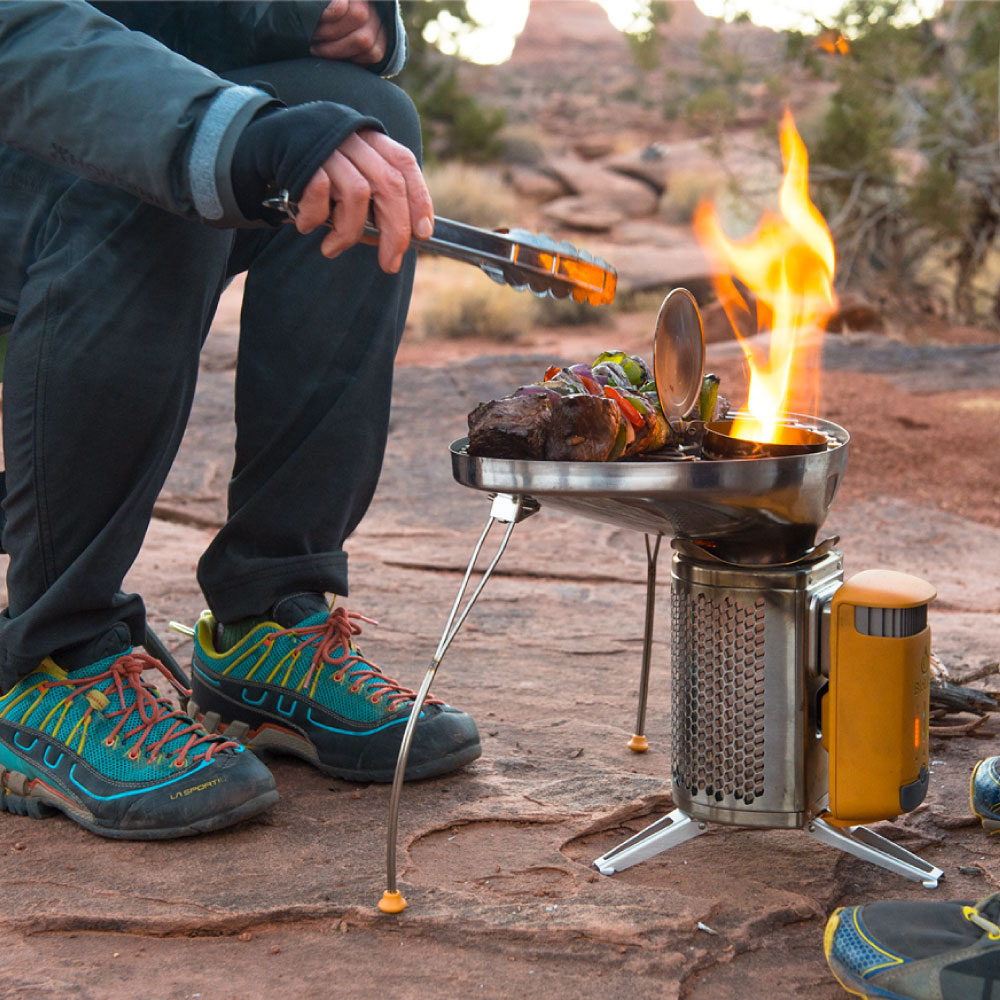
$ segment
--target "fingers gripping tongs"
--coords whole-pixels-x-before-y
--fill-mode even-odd
[[[435,216],[433,235],[427,240],[414,239],[411,244],[414,248],[476,265],[495,281],[520,290],[526,289],[539,296],[549,295],[556,298],[572,297],[576,301],[599,305],[612,302],[616,293],[617,275],[615,269],[601,259],[580,250],[567,242],[519,229],[491,231]],[[288,191],[284,190],[263,202],[265,207],[281,213],[291,219],[296,217],[298,205],[290,199]],[[379,229],[369,222],[364,231],[365,239],[377,241]]]

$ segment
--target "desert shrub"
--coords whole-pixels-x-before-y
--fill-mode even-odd
[[[1000,232],[1000,159],[996,154],[997,116],[997,50],[1000,45],[1000,5],[976,3],[947,5],[935,22],[907,23],[899,17],[906,5],[888,0],[850,0],[835,24],[850,40],[850,49],[833,72],[835,87],[815,150],[818,205],[830,217],[838,252],[838,281],[861,287],[872,295],[893,296],[896,309],[926,308],[947,293],[954,321],[999,325],[1000,295],[982,293],[981,279],[987,274]]]
[[[732,90],[720,85],[713,85],[705,88],[690,99],[684,109],[684,115],[687,122],[692,128],[701,133],[712,134],[720,134],[732,128],[736,121],[738,108]]]
[[[518,210],[516,197],[503,183],[497,171],[456,162],[449,162],[430,166],[425,171],[425,176],[434,204],[435,214],[472,225],[488,228],[512,225],[517,218]]]
[[[461,274],[456,271],[444,294],[432,294],[419,310],[419,325],[424,336],[431,339],[455,340],[470,337],[489,339],[502,343],[514,342],[532,328],[535,313],[533,297],[492,282],[483,274],[464,268]]]
[[[673,172],[668,179],[667,187],[661,199],[661,213],[671,222],[678,224],[686,224],[691,222],[696,207],[703,200],[715,200],[726,184],[724,176],[703,170],[681,170]]]
[[[542,137],[538,129],[525,126],[507,127],[498,135],[499,154],[498,161],[507,165],[538,166],[545,161],[546,155]]]
[[[397,81],[414,101],[421,118],[425,163],[440,159],[458,158],[478,162],[490,162],[498,152],[497,135],[505,122],[505,112],[479,103],[462,85],[456,71],[458,59],[443,53],[424,37],[426,27],[441,16],[448,16],[465,24],[475,24],[475,18],[468,12],[465,0],[423,0],[423,2],[405,4],[403,14],[407,24],[407,33],[410,50],[408,62]]]
[[[474,162],[493,162],[497,157],[501,149],[498,135],[506,121],[505,109],[486,107],[464,90],[458,79],[456,70],[452,67],[436,78],[435,82],[422,93],[418,104],[425,138],[425,154],[430,159],[459,159]]]

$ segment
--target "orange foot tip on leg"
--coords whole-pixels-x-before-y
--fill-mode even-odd
[[[382,897],[377,905],[379,910],[388,914],[395,914],[403,911],[406,907],[406,902],[399,891],[395,891],[385,890]]]
[[[645,736],[640,734],[633,734],[627,745],[629,749],[637,753],[644,752],[649,749],[649,745]]]

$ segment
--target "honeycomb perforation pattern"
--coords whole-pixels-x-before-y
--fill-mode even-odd
[[[715,600],[701,592],[692,596],[675,587],[671,604],[672,718],[673,780],[693,796],[703,793],[710,803],[730,806],[749,805],[765,791],[764,753],[765,749],[765,600],[761,596],[752,603],[743,603],[728,595]]]

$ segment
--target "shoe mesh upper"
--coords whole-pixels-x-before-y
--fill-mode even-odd
[[[849,907],[842,911],[833,944],[833,953],[839,961],[860,976],[865,977],[883,969],[902,964],[903,958],[890,952],[876,944],[868,930],[861,921],[859,912],[862,907]]]
[[[385,696],[375,703],[370,699],[384,688],[387,680],[381,673],[359,680],[357,674],[380,670],[364,658],[357,648],[345,648],[344,642],[333,648],[331,655],[334,660],[349,654],[351,659],[343,665],[323,663],[309,676],[319,639],[290,634],[271,625],[262,625],[225,653],[206,655],[201,643],[202,631],[198,631],[196,640],[202,652],[201,661],[212,669],[231,678],[275,685],[309,698],[343,718],[364,724],[376,724],[390,716],[397,716],[400,708],[412,706],[412,698],[390,705]],[[328,615],[320,613],[304,619],[295,629],[315,628],[327,623]]]
[[[0,700],[0,717],[42,733],[64,744],[107,777],[123,782],[140,783],[175,775],[177,755],[192,742],[189,727],[196,724],[186,716],[170,715],[147,728],[136,706],[138,695],[133,684],[122,683],[123,699],[120,699],[114,677],[110,675],[90,687],[64,683],[56,673],[39,670],[24,678]],[[71,678],[78,680],[107,673],[120,657],[110,656],[73,672]],[[112,715],[122,707],[129,709],[113,746],[106,744],[121,717]],[[98,711],[86,696],[88,691],[99,691],[108,701],[107,706]],[[150,759],[148,750],[172,730],[182,733],[164,742],[154,759]],[[126,754],[142,740],[142,748],[137,760],[132,760]],[[194,754],[204,753],[207,742],[200,739]],[[148,681],[138,680],[149,691],[155,690]],[[223,740],[212,738],[218,749],[223,749]],[[16,741],[26,750],[28,745],[20,738]]]

